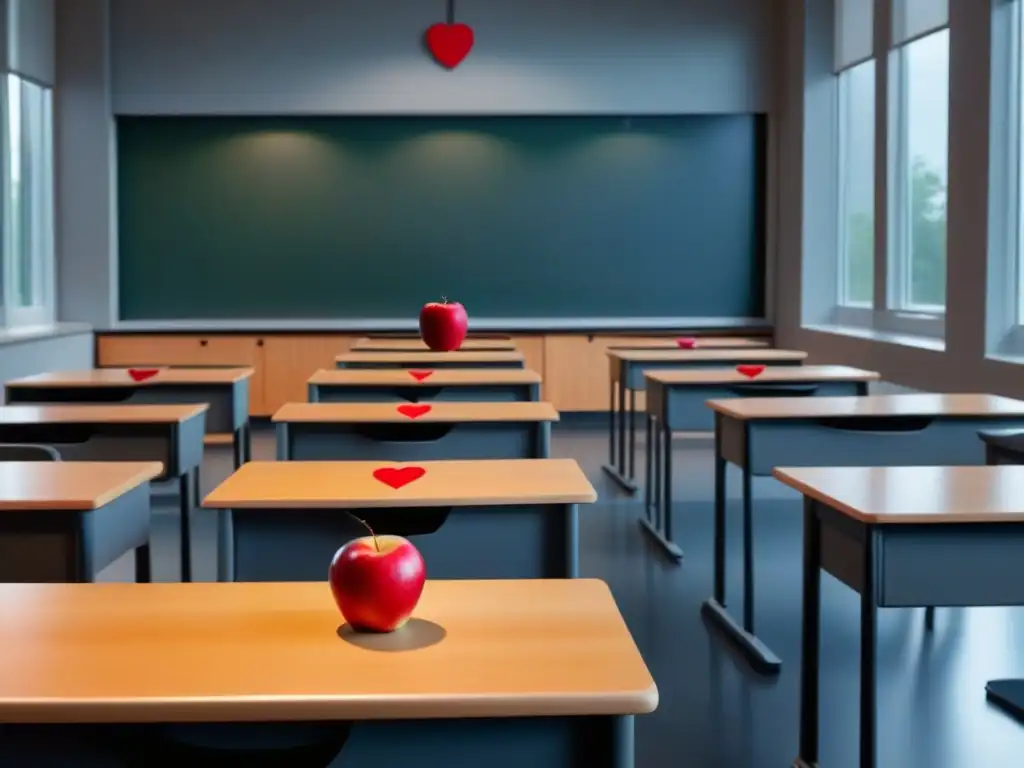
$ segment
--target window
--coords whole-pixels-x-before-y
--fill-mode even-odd
[[[838,79],[838,238],[840,265],[839,272],[839,305],[871,309],[873,304],[874,284],[874,235],[875,97],[875,65],[872,59],[840,72]]]
[[[990,123],[991,134],[989,176],[990,180],[989,261],[986,315],[987,352],[1018,355],[1024,352],[1024,220],[1024,197],[1020,193],[1024,180],[1024,53],[1021,43],[1024,38],[1024,12],[1020,0],[1000,0],[993,6],[991,79],[992,83]]]
[[[874,24],[873,3],[862,0],[834,0],[834,71],[836,75],[836,111],[835,152],[836,205],[837,303],[841,308],[856,308],[855,312],[870,313],[873,305],[874,287],[875,191],[874,177],[875,157],[875,95]]]
[[[946,301],[946,250],[949,83],[949,33],[946,26],[948,13],[942,0],[893,0],[893,47],[889,59],[889,122],[888,235],[886,309],[907,314],[906,320],[941,321]]]
[[[8,74],[6,86],[6,164],[4,266],[2,283],[4,318],[8,326],[31,325],[52,322],[54,286],[52,90]]]

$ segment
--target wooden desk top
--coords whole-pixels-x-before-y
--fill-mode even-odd
[[[430,376],[422,381],[415,379],[406,369],[320,369],[308,379],[308,384],[340,386],[417,386],[422,387],[492,385],[519,385],[540,384],[541,376],[536,372],[528,369],[510,368],[444,368],[433,370]],[[424,365],[424,370],[431,370],[429,365]]]
[[[381,339],[363,338],[356,341],[352,347],[352,352],[425,352],[430,351],[426,344],[420,339]],[[506,339],[467,339],[462,344],[458,352],[473,351],[515,351],[516,347],[514,341]]]
[[[60,423],[65,424],[130,424],[181,423],[210,409],[208,403],[192,404],[151,404],[90,404],[22,405],[0,406],[0,425],[32,425]]]
[[[418,404],[400,403],[288,403],[278,410],[272,418],[272,422],[355,423],[459,422],[493,423],[498,422],[555,422],[559,420],[559,414],[549,402],[434,402]],[[429,411],[412,419],[397,409],[428,407]]]
[[[872,524],[983,523],[1024,522],[1024,466],[960,466],[954,467],[814,468],[776,468],[773,473],[781,482],[859,521]]]
[[[703,337],[699,336],[689,337],[684,335],[679,337],[658,337],[631,339],[617,342],[613,339],[607,348],[618,350],[680,350],[676,338],[694,338],[695,344],[691,349],[761,349],[771,347],[770,342],[765,340],[741,337]]]
[[[857,397],[734,398],[708,401],[707,406],[726,416],[741,420],[858,417],[941,416],[968,417],[1024,417],[1024,402],[990,394],[894,394]]]
[[[144,381],[134,381],[130,376],[127,368],[104,368],[79,371],[62,371],[39,374],[6,382],[5,387],[25,387],[139,387],[175,384],[231,384],[251,377],[254,372],[252,368],[159,368],[159,373]],[[150,366],[139,369],[151,370]]]
[[[756,384],[767,382],[774,383],[806,383],[840,381],[864,382],[877,381],[880,377],[878,373],[844,366],[769,366],[753,380],[732,368],[694,368],[671,370],[654,370],[645,372],[645,379],[669,386],[675,385]]]
[[[597,494],[576,462],[571,459],[517,459],[513,460],[452,460],[399,464],[376,461],[297,461],[279,462],[255,461],[246,463],[207,496],[202,505],[207,508],[252,509],[265,508],[354,508],[409,507],[590,503],[596,502]],[[424,476],[398,489],[393,489],[374,478],[373,472],[380,467],[418,466],[427,470]]]
[[[366,643],[349,642],[337,633],[342,621],[326,583],[198,583],[0,584],[0,721],[8,723],[191,722],[355,720],[644,714],[656,709],[659,692],[604,582],[583,579],[537,580],[428,581],[412,621],[395,635],[369,637]],[[410,650],[393,650],[405,639],[444,636]]]
[[[119,462],[5,462],[0,462],[0,511],[18,511],[42,509],[58,509],[72,511],[85,511],[99,508],[146,482],[159,476],[164,471],[160,462],[123,463]]]
[[[656,362],[708,362],[741,363],[745,361],[801,361],[806,359],[808,353],[801,351],[773,349],[696,349],[692,350],[674,349],[610,349],[605,353],[611,358],[627,362],[645,363]]]
[[[336,363],[404,364],[411,363],[429,368],[431,364],[442,363],[458,363],[462,364],[481,363],[521,363],[525,360],[519,351],[490,351],[420,352],[393,352],[354,352],[338,355],[335,359]]]

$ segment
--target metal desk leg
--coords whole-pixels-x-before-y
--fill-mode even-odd
[[[646,516],[638,518],[641,526],[676,562],[683,560],[683,552],[671,539],[672,489],[671,485],[672,463],[672,449],[671,445],[672,433],[665,419],[656,419],[658,427],[658,437],[654,439],[659,446],[658,452],[656,488],[653,497],[661,501],[656,501],[655,512],[652,521]]]
[[[183,473],[179,478],[180,547],[181,575],[181,582],[192,582],[191,555],[191,534],[190,515],[193,507],[195,476],[192,469]]]
[[[755,635],[754,624],[755,591],[754,576],[752,513],[752,476],[748,467],[744,467],[742,475],[743,574],[744,593],[743,614],[743,622],[744,630],[751,636]]]
[[[242,426],[235,430],[233,435],[234,467],[237,471],[245,461],[245,455],[244,436],[245,428]]]
[[[716,437],[715,441],[714,488],[714,587],[713,598],[724,611],[726,601],[726,491],[727,463],[720,452],[720,417],[716,414],[715,425]]]
[[[625,380],[621,376],[617,388],[617,399],[613,393],[612,404],[618,406],[612,414],[612,424],[609,434],[612,446],[610,450],[610,464],[603,466],[604,471],[621,487],[630,494],[635,493],[638,489],[631,476],[626,477],[626,454],[627,450],[626,441],[627,432],[626,417],[626,391]],[[629,432],[634,444],[631,448],[630,455],[630,469],[632,470],[635,448],[635,429],[631,425]],[[632,394],[635,404],[635,393]]]
[[[251,422],[247,420],[243,425],[244,433],[244,461],[247,462],[252,461],[252,439]]]
[[[635,430],[636,426],[636,390],[631,388],[628,395],[628,403],[629,405],[627,418],[628,424],[628,435],[627,439],[628,445],[628,466],[626,469],[625,475],[629,482],[633,484],[635,478],[636,440]]]
[[[653,433],[653,419],[650,413],[647,411],[645,421],[645,451],[644,455],[645,465],[645,482],[643,492],[643,497],[644,513],[647,520],[650,521],[651,515],[652,481],[653,477],[654,465],[652,459]]]
[[[754,606],[752,507],[751,458],[749,454],[749,440],[746,440],[747,447],[742,466],[743,476],[742,491],[744,540],[743,545],[744,570],[743,579],[745,589],[742,626],[730,615],[724,604],[713,597],[702,604],[702,611],[737,648],[755,672],[767,675],[778,674],[781,668],[781,661],[754,633]],[[722,528],[724,532],[724,511],[722,511],[723,523]]]
[[[617,438],[616,431],[616,420],[617,416],[616,409],[616,387],[614,383],[610,382],[609,391],[609,448],[608,467],[616,467],[616,442]]]
[[[218,509],[216,513],[217,525],[217,582],[234,582],[234,544],[232,510]]]
[[[877,747],[876,738],[877,698],[876,693],[877,609],[875,589],[874,553],[877,534],[874,530],[868,528],[863,545],[863,572],[861,590],[860,708],[860,768],[875,768]]]
[[[135,548],[134,552],[135,566],[135,579],[136,583],[149,583],[152,581],[151,566],[151,551],[149,543],[147,543]]]
[[[803,587],[803,614],[801,628],[802,637],[799,730],[799,751],[796,763],[797,768],[811,768],[818,764],[819,738],[819,706],[820,684],[819,679],[821,572],[820,523],[811,501],[804,499]]]

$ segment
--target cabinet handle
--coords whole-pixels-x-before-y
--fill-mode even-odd
[[[258,339],[256,343],[258,347],[263,347],[264,345],[264,340],[262,339]]]
[[[207,339],[201,339],[200,342],[200,346],[205,347],[209,344]]]

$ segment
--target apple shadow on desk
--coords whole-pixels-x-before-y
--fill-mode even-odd
[[[343,641],[367,650],[382,652],[398,652],[420,650],[440,643],[446,636],[446,630],[441,626],[433,622],[412,617],[404,626],[394,632],[386,633],[357,632],[347,623],[338,627],[337,634]]]

